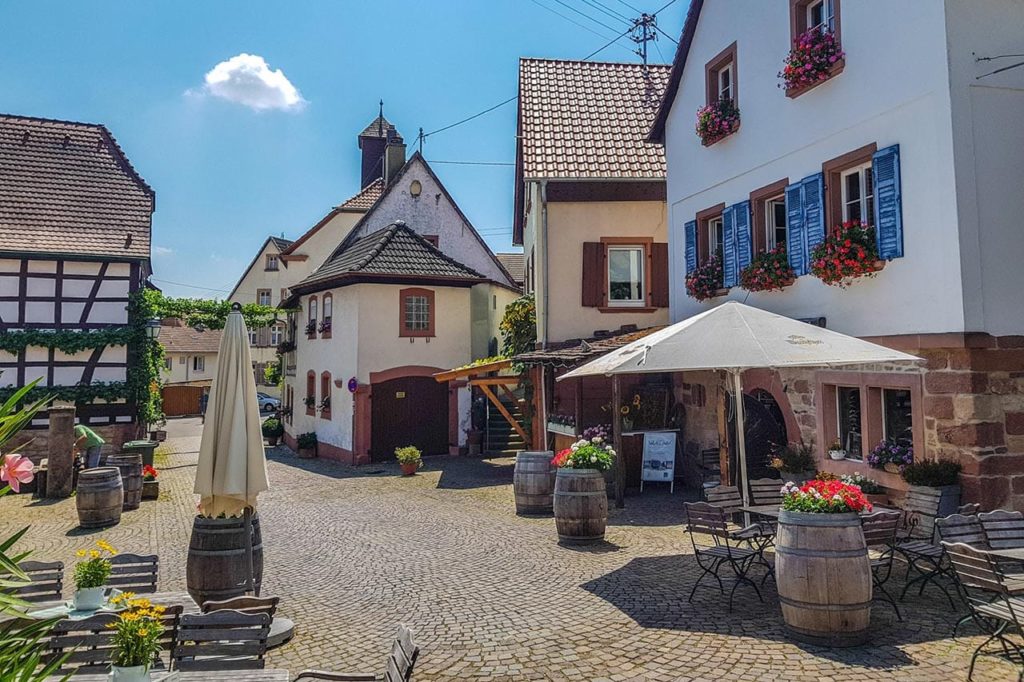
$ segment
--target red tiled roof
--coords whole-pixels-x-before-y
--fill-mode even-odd
[[[606,332],[584,340],[576,339],[550,344],[547,349],[530,351],[516,355],[512,358],[515,362],[527,365],[542,365],[558,367],[572,367],[613,351],[665,327],[658,326],[641,329],[624,327],[616,332]]]
[[[384,183],[382,178],[377,178],[358,193],[341,204],[337,208],[341,211],[345,211],[364,212],[370,209],[375,202],[379,199],[383,192],[384,188]]]
[[[522,285],[525,277],[525,261],[524,254],[520,252],[518,253],[495,253],[497,259],[517,284]]]
[[[666,166],[663,148],[644,142],[669,77],[670,66],[633,63],[608,63],[524,58],[520,60],[519,93],[519,113],[521,178],[664,179]]]
[[[158,340],[167,353],[218,353],[223,331],[206,329],[202,331],[186,326],[176,326],[162,325]]]
[[[155,198],[152,190],[133,168],[108,130],[102,125],[7,115],[0,115],[0,251],[26,253],[65,254],[69,253],[144,260],[150,257],[151,219]]]

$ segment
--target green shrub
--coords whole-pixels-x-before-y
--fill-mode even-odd
[[[417,447],[409,445],[411,446],[400,447],[395,449],[395,455],[400,464],[421,464],[421,452]]]
[[[962,466],[959,462],[944,461],[931,461],[919,462],[906,465],[902,472],[903,479],[910,485],[933,487],[940,487],[958,484]]]
[[[262,427],[261,426],[263,436],[269,438],[280,438],[284,433],[284,427],[280,420],[273,418],[269,418],[263,422]]]
[[[297,444],[298,448],[303,449],[315,448],[318,441],[317,436],[315,432],[309,432],[307,433],[299,434],[297,438]]]

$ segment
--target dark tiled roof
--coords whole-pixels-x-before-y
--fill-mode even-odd
[[[158,340],[167,353],[218,353],[222,335],[222,330],[208,330],[199,331],[189,326],[175,326],[163,325],[161,329]]]
[[[401,141],[401,137],[394,125],[389,122],[382,115],[377,117],[360,133],[359,137],[380,138],[386,138]]]
[[[295,291],[330,280],[367,276],[371,278],[391,277],[474,281],[487,279],[479,273],[447,256],[400,221],[375,232],[355,240],[336,253],[306,280],[291,288]]]
[[[525,273],[525,260],[524,253],[495,253],[496,257],[512,278],[516,283],[521,285],[524,281]]]
[[[370,209],[383,193],[384,187],[384,183],[382,178],[377,178],[358,193],[341,204],[336,208],[341,211],[354,212],[364,212]]]
[[[644,142],[669,76],[670,65],[644,65],[637,63],[608,63],[524,58],[520,60],[519,91],[520,178],[662,179],[666,176],[664,149]]]
[[[151,243],[151,215],[154,208],[154,193],[133,168],[107,129],[101,125],[6,115],[0,115],[0,251],[55,254],[69,253],[135,259],[149,259]]]
[[[527,365],[543,365],[559,367],[572,367],[610,352],[663,328],[659,326],[642,329],[620,329],[619,333],[609,332],[584,340],[575,339],[548,345],[548,349],[532,351],[516,355],[512,360]]]
[[[282,237],[271,236],[270,239],[280,251],[282,251],[292,244],[292,240],[287,239]]]

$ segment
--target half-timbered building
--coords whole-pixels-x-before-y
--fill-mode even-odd
[[[136,171],[106,127],[99,125],[0,114],[0,334],[6,337],[0,355],[0,394],[37,379],[59,398],[78,403],[78,419],[103,433],[114,444],[136,434],[133,406],[125,399],[131,354],[127,342],[129,295],[143,287],[150,272],[151,215],[155,207],[155,193]],[[81,343],[71,335],[93,333],[93,342]],[[66,352],[75,345],[88,347]],[[89,398],[103,393],[103,399]]]

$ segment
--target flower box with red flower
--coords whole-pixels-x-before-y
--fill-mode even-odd
[[[793,284],[796,278],[795,272],[789,264],[784,243],[768,251],[759,253],[754,257],[749,265],[739,272],[740,286],[747,291],[778,291]]]
[[[699,301],[707,300],[718,296],[725,295],[728,291],[723,285],[723,272],[721,256],[713,256],[686,276],[685,282],[688,295]]]
[[[844,53],[835,36],[832,32],[814,28],[803,33],[795,39],[791,50],[784,63],[784,68],[778,75],[782,82],[779,87],[784,87],[788,97],[795,97],[825,82],[842,71],[845,64]]]
[[[151,465],[145,465],[143,468],[143,478],[142,499],[157,499],[159,496],[159,482],[158,478],[159,474],[157,470]]]
[[[740,125],[740,112],[732,99],[720,99],[698,109],[697,114],[696,133],[704,146],[709,146],[732,134],[737,131]]]
[[[850,285],[853,280],[864,277],[872,277],[885,266],[885,261],[880,260],[875,239],[875,231],[873,227],[856,220],[845,222],[833,229],[824,240],[812,249],[810,255],[811,273],[827,284],[844,288]]]

